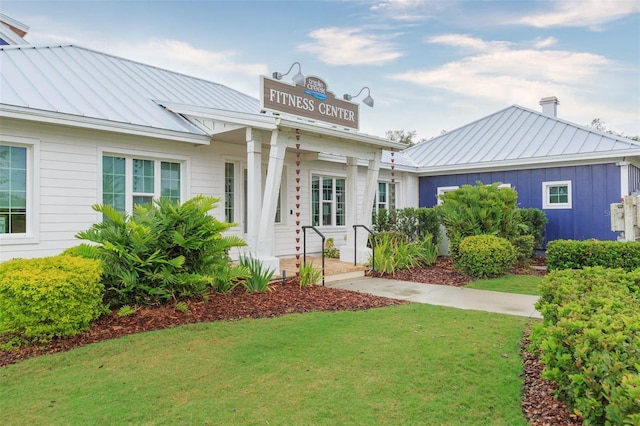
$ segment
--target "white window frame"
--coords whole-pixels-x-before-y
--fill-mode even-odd
[[[183,156],[161,153],[151,153],[144,151],[116,149],[103,147],[98,147],[98,194],[97,198],[102,204],[103,196],[103,170],[102,165],[104,156],[125,158],[125,211],[128,215],[133,213],[133,199],[134,195],[146,195],[133,192],[133,160],[150,160],[154,161],[154,199],[160,198],[161,190],[161,162],[180,163],[180,201],[181,203],[190,198],[189,184],[188,179],[190,167],[189,157]],[[101,214],[98,214],[99,218],[98,221],[101,221]]]
[[[347,209],[348,205],[347,198],[347,180],[345,176],[330,173],[314,171],[310,171],[309,190],[310,221],[313,223],[313,178],[316,177],[319,179],[319,221],[318,225],[313,225],[315,226],[327,228],[341,228],[347,225],[346,224],[348,214]],[[322,180],[325,179],[332,179],[333,183],[333,199],[331,200],[332,208],[332,216],[330,225],[322,225],[322,205],[328,202],[322,199]],[[338,214],[337,210],[336,187],[336,179],[341,179],[345,181],[344,194],[345,199],[344,206],[344,213],[345,225],[336,225]]]
[[[29,244],[36,244],[40,242],[40,224],[39,220],[40,204],[40,188],[38,184],[40,181],[40,139],[18,137],[5,135],[0,135],[0,145],[26,148],[26,194],[26,232],[18,234],[4,233],[0,234],[0,246],[6,245]]]
[[[390,210],[390,205],[391,201],[390,190],[392,184],[395,188],[395,204],[392,209],[397,209],[399,205],[398,198],[399,181],[393,182],[385,180],[380,180],[377,182],[374,200],[373,212],[377,212],[380,209],[379,204],[380,204],[379,199],[379,184],[385,184],[386,186],[387,201],[384,203],[385,205],[384,209],[388,211]]]
[[[459,186],[446,186],[442,187],[437,187],[437,192],[436,197],[437,201],[437,205],[442,205],[443,201],[440,197],[440,195],[450,192],[454,191],[460,188]]]
[[[572,209],[572,180],[564,180],[562,181],[550,181],[542,182],[542,209]],[[568,203],[550,203],[550,188],[558,186],[567,186],[567,193]]]

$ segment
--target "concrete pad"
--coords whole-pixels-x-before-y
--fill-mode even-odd
[[[535,310],[534,305],[538,300],[538,296],[522,295],[441,285],[426,284],[380,278],[363,277],[361,278],[338,281],[327,284],[328,287],[338,288],[385,297],[411,301],[421,303],[465,309],[477,310],[533,318],[542,318],[541,314]]]

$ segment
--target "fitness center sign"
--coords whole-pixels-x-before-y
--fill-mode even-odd
[[[359,112],[357,104],[336,98],[334,94],[328,91],[326,83],[321,79],[310,76],[306,77],[304,86],[293,83],[293,85],[263,76],[261,76],[261,109],[277,113],[284,113],[307,118],[353,129],[359,129]]]

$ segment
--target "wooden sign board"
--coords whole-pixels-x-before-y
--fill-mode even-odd
[[[356,130],[359,128],[359,111],[358,104],[341,99],[337,99],[333,93],[327,90],[327,86],[325,82],[317,77],[309,76],[305,78],[305,85],[289,84],[273,79],[261,76],[261,109],[277,113],[289,114]]]

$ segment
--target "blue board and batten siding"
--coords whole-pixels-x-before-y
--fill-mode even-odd
[[[582,240],[592,238],[603,240],[615,240],[618,234],[611,231],[609,214],[610,204],[620,201],[620,168],[614,164],[592,165],[475,173],[440,176],[428,176],[420,178],[419,191],[419,205],[425,207],[434,207],[437,203],[436,195],[438,187],[462,186],[466,184],[473,185],[478,181],[487,184],[498,182],[509,184],[518,192],[518,203],[521,208],[542,208],[543,198],[542,182],[559,181],[571,181],[572,209],[544,209],[549,221],[546,228],[546,241],[561,239],[573,239]]]

